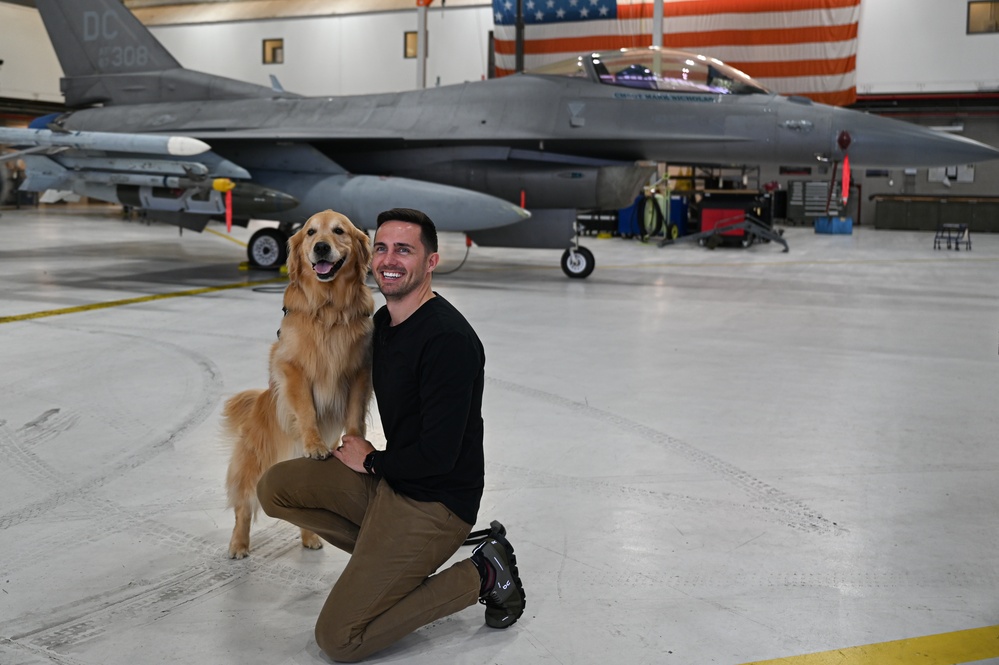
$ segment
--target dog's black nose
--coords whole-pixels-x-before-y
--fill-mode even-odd
[[[314,253],[318,256],[325,256],[329,254],[331,250],[331,247],[328,243],[322,242],[315,244],[313,249]]]

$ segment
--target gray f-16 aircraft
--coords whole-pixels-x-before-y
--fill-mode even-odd
[[[481,245],[564,248],[563,267],[570,276],[586,276],[593,268],[593,256],[572,239],[579,210],[612,210],[630,205],[661,162],[688,165],[805,165],[849,159],[855,165],[886,168],[946,166],[999,158],[999,150],[980,143],[898,121],[775,94],[744,74],[708,56],[656,48],[593,53],[539,71],[492,80],[396,93],[331,97],[302,97],[284,91],[184,69],[118,0],[36,0],[65,75],[61,84],[70,112],[41,120],[35,127],[61,132],[175,135],[204,141],[212,150],[188,156],[148,154],[146,176],[174,177],[159,184],[135,176],[142,156],[120,151],[103,139],[96,148],[28,155],[29,184],[67,187],[82,195],[142,207],[151,215],[199,231],[220,212],[210,184],[216,178],[231,178],[245,194],[232,199],[235,220],[256,216],[280,221],[280,229],[265,229],[250,239],[249,256],[255,264],[273,267],[283,262],[287,235],[310,214],[327,207],[342,211],[361,227],[371,227],[378,211],[399,205],[424,209],[443,231],[462,231]]]

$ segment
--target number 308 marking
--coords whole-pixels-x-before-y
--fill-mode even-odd
[[[135,46],[114,46],[112,47],[102,47],[99,52],[99,66],[103,68],[111,66],[117,68],[131,68],[137,66],[144,66],[148,64],[149,60],[149,53],[147,47],[143,46],[133,47]]]

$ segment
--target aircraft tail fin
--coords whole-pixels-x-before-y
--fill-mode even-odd
[[[288,93],[276,93],[272,88],[184,69],[141,22],[118,0],[36,0],[37,6],[65,75],[61,82],[67,105],[73,107],[101,104],[109,105],[177,101],[271,97]]]

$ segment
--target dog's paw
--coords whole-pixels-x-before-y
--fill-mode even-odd
[[[322,460],[328,458],[332,453],[330,448],[317,430],[316,432],[308,433],[304,436],[303,445],[304,455],[313,459]]]
[[[322,549],[323,544],[320,538],[317,534],[308,531],[302,530],[301,537],[303,547],[314,550]]]
[[[318,460],[322,460],[326,459],[332,455],[332,452],[327,448],[312,448],[305,450],[304,456],[314,459]]]
[[[245,545],[238,545],[230,544],[229,551],[229,558],[235,560],[240,560],[249,556],[249,547]]]

